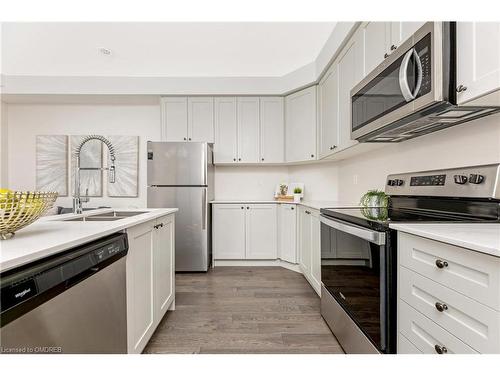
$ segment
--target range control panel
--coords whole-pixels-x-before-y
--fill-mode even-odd
[[[387,178],[385,192],[389,195],[422,196],[461,197],[481,198],[500,199],[500,164],[491,164],[489,165],[441,170],[389,175]]]

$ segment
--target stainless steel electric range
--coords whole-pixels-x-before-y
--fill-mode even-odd
[[[385,191],[390,197],[388,207],[338,208],[321,209],[321,314],[347,353],[396,353],[396,332],[397,240],[396,231],[390,228],[390,222],[469,222],[473,223],[500,222],[500,164],[389,175],[387,179]]]

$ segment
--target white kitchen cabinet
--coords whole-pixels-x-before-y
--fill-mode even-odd
[[[260,163],[284,163],[284,158],[285,133],[284,130],[284,101],[282,97],[260,97]]]
[[[319,83],[318,88],[318,99],[319,103],[318,120],[318,137],[319,157],[323,158],[333,153],[338,146],[339,120],[339,74],[338,64],[334,63]]]
[[[363,66],[358,62],[362,61],[363,47],[362,38],[356,36],[346,47],[343,52],[338,61],[339,86],[338,95],[338,136],[337,151],[345,149],[357,144],[359,142],[351,139],[351,90],[363,78]]]
[[[246,254],[245,259],[277,259],[278,240],[277,236],[278,232],[277,227],[277,208],[275,204],[254,204],[246,206]]]
[[[390,22],[369,22],[361,26],[364,39],[365,75],[367,75],[372,71],[385,59],[385,55],[389,53],[391,37],[390,36]]]
[[[238,141],[238,162],[249,163],[255,163],[259,162],[259,124],[260,120],[259,107],[259,97],[239,97],[237,100],[237,117],[238,129],[237,133]]]
[[[275,204],[245,204],[213,204],[213,241],[214,259],[223,260],[268,259],[277,259],[277,209]]]
[[[399,47],[403,43],[416,32],[419,28],[425,24],[425,22],[419,21],[414,21],[412,22],[407,21],[403,22],[391,22],[391,46]]]
[[[162,138],[164,141],[175,142],[182,142],[188,140],[188,101],[187,97],[165,97],[161,99],[162,129]]]
[[[500,89],[500,22],[457,22],[457,87],[461,86],[464,88],[457,93],[457,102],[461,104],[480,97],[484,95]],[[495,102],[486,104],[498,104],[500,93]]]
[[[318,294],[320,294],[321,286],[321,252],[320,215],[319,211],[315,210],[311,210],[311,273],[311,277],[312,285]]]
[[[162,139],[166,141],[175,142],[193,141],[196,142],[214,142],[214,109],[213,98],[209,97],[165,97],[161,99],[162,127]]]
[[[317,86],[312,86],[287,96],[285,100],[285,116],[286,140],[285,144],[286,154],[286,162],[293,162],[313,160],[317,160],[317,155],[316,151],[317,147],[317,130],[316,115],[317,111],[316,94]]]
[[[129,248],[126,263],[127,319],[127,331],[128,353],[141,353],[161,320],[174,301],[175,297],[175,285],[174,281],[175,275],[174,260],[175,254],[174,231],[174,215],[168,215],[156,220],[152,220],[127,229]]]
[[[153,252],[153,263],[154,307],[155,325],[157,326],[171,305],[175,298],[175,262],[174,215],[169,215],[156,220],[155,228]]]
[[[127,255],[126,271],[127,289],[127,323],[128,353],[140,353],[146,345],[155,328],[154,323],[153,267],[154,247],[154,221],[150,221],[127,229],[129,245],[129,251]]]
[[[301,271],[318,295],[320,295],[321,277],[321,245],[319,211],[304,207],[301,206],[299,210],[299,263]]]
[[[297,206],[294,204],[280,204],[280,218],[279,222],[280,244],[279,258],[290,263],[297,263]]]
[[[215,204],[213,207],[213,247],[215,259],[245,259],[245,233],[246,229],[245,216],[246,206],[243,204]]]
[[[188,126],[187,131],[188,141],[199,142],[205,142],[214,143],[214,99],[211,97],[188,97]]]
[[[235,97],[219,97],[214,100],[215,112],[215,134],[214,157],[214,163],[230,163],[237,162],[238,155],[237,112],[237,105]]]

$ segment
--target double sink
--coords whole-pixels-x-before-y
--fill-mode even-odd
[[[91,221],[115,221],[142,214],[149,212],[147,211],[113,211],[104,213],[80,217],[68,219],[61,219],[64,221],[78,221],[82,222]]]

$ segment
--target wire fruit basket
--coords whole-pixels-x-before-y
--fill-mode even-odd
[[[5,240],[12,237],[16,231],[32,223],[42,216],[46,211],[52,207],[58,195],[58,192],[31,192],[9,191],[0,193],[0,240]]]

